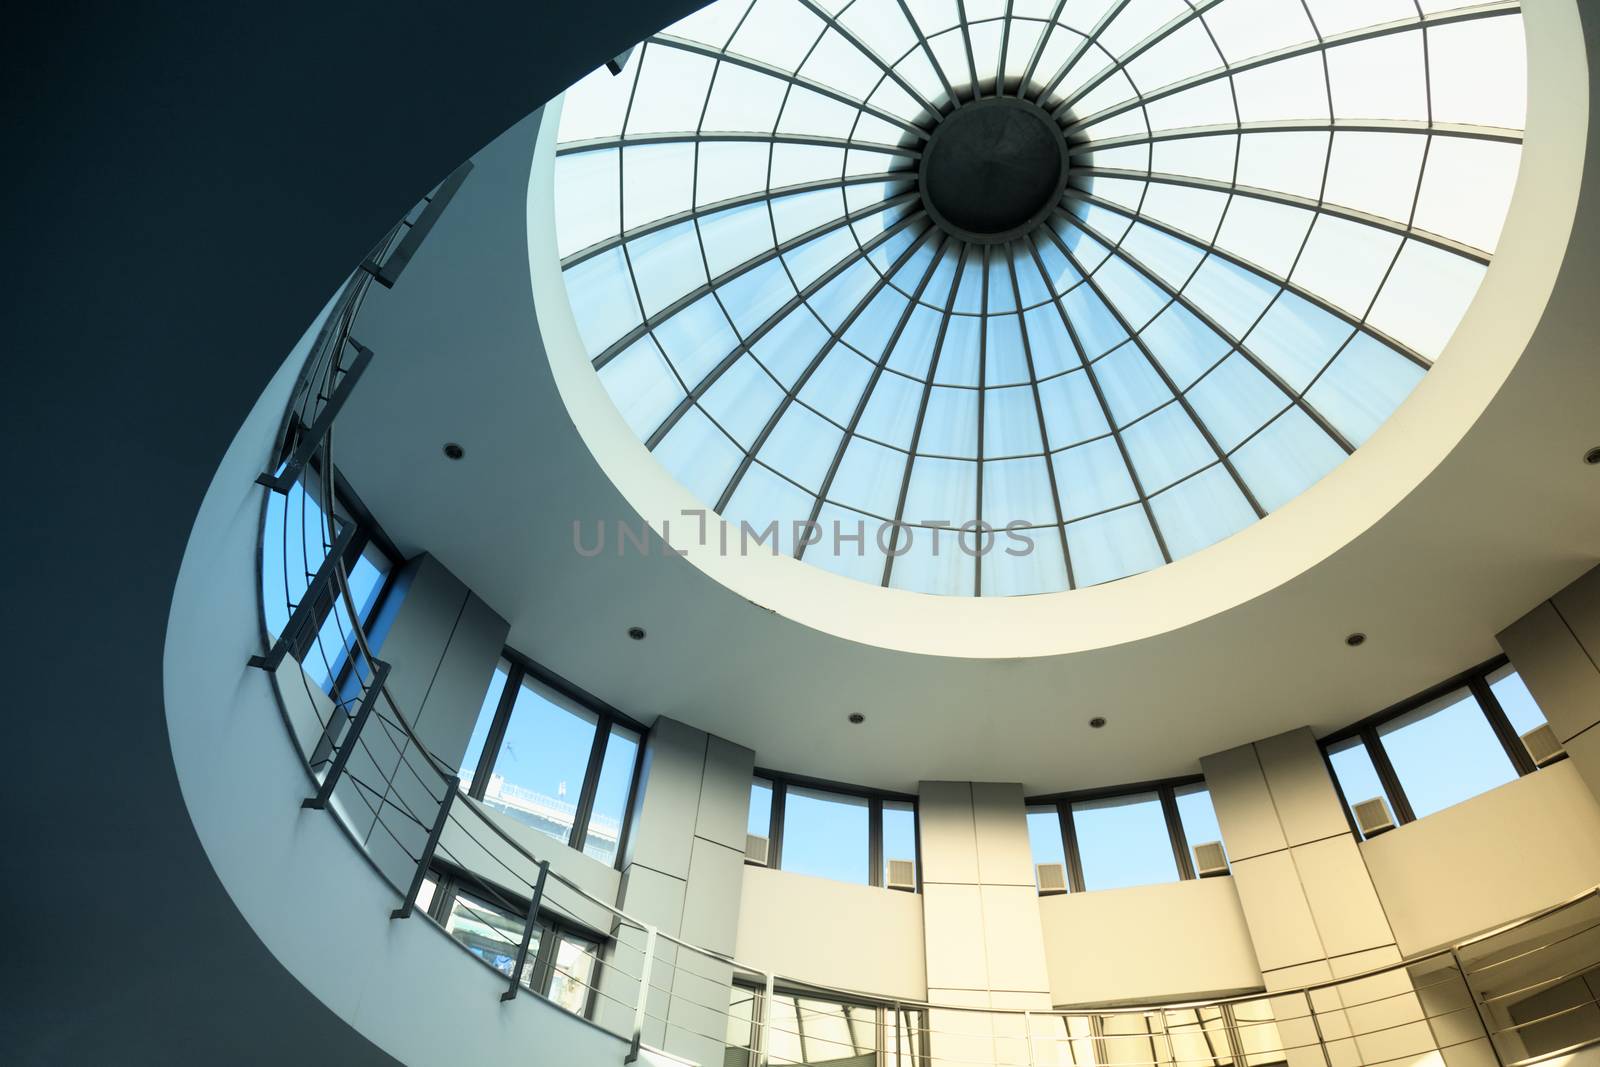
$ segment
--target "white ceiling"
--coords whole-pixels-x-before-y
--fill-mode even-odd
[[[1600,180],[1577,185],[1589,123],[1576,12],[1528,12],[1533,80],[1523,178],[1497,261],[1467,322],[1459,363],[1455,344],[1388,427],[1307,495],[1223,545],[1125,583],[1045,597],[985,602],[915,596],[833,579],[788,561],[746,560],[732,579],[715,560],[576,554],[571,523],[639,519],[590,446],[568,412],[533,315],[527,230],[522,221],[536,116],[493,144],[394,291],[374,290],[356,334],[378,354],[337,427],[336,460],[388,531],[407,552],[430,551],[511,622],[510,644],[644,722],[666,714],[755,749],[759,764],[816,777],[900,789],[939,778],[1020,781],[1030,793],[1138,781],[1195,770],[1200,756],[1307,723],[1324,732],[1381,708],[1498,652],[1493,634],[1600,559],[1600,470],[1580,460],[1600,439],[1600,367],[1590,339],[1600,334],[1594,279],[1600,278]],[[1538,325],[1520,359],[1489,342],[1520,316]],[[1307,529],[1350,530],[1307,556]],[[625,430],[601,452],[649,454]],[[439,452],[447,439],[463,443],[467,458],[451,464]],[[1199,589],[1210,589],[1217,611],[1195,611]],[[1342,638],[1360,629],[1372,639],[1355,651]],[[1541,318],[1537,292],[1556,278]],[[650,632],[642,643],[625,636],[634,624]]]

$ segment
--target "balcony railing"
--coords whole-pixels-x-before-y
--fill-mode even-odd
[[[264,530],[263,551],[306,562],[304,576],[285,577],[286,625],[266,638],[267,650],[251,662],[275,673],[285,720],[305,759],[309,785],[305,806],[328,810],[395,888],[395,921],[414,921],[437,870],[468,871],[493,914],[467,908],[462,947],[503,975],[505,1000],[534,990],[624,1038],[629,1063],[667,1032],[667,1003],[692,1005],[696,1024],[675,1012],[671,1026],[721,1046],[724,1064],[751,1067],[795,1063],[1025,1065],[1029,1067],[1255,1067],[1286,1062],[1300,1067],[1471,1062],[1516,1067],[1544,1062],[1600,1042],[1600,887],[1498,929],[1376,969],[1322,983],[1228,998],[1135,1007],[1020,1010],[887,1001],[859,990],[810,986],[682,940],[615,907],[556,870],[461,788],[458,771],[428,750],[387,685],[389,667],[372,650],[351,580],[350,529],[335,493],[334,422],[374,354],[354,338],[363,299],[374,279],[391,286],[461,181],[454,175],[385,238],[342,289],[301,373],[277,447],[259,481],[275,494],[303,493],[313,506],[279,510],[281,528]],[[550,918],[605,934],[596,952],[577,946],[551,956],[535,989],[533,942]],[[505,802],[546,808],[557,819],[570,804],[520,793]]]

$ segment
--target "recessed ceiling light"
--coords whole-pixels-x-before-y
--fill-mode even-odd
[[[864,714],[857,712],[853,712],[848,715],[848,721],[852,724],[862,724],[865,720]]]
[[[1367,635],[1360,632],[1356,632],[1348,635],[1345,639],[1345,643],[1350,647],[1357,647],[1365,643],[1367,639]]]
[[[1102,728],[1106,725],[1107,721],[1104,717],[1097,716],[1090,719],[1088,724],[1091,728],[1098,729]]]
[[[1589,465],[1600,465],[1600,447],[1591,448],[1584,456],[1584,462]]]
[[[634,626],[628,629],[627,633],[629,638],[635,641],[642,641],[646,636],[646,632],[642,627]]]
[[[448,442],[443,447],[443,453],[449,460],[456,461],[464,458],[464,448],[459,444],[455,442]]]

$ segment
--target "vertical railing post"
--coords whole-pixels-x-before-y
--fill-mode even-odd
[[[901,1020],[902,1008],[897,1000],[893,1005],[894,1017],[894,1040],[895,1056],[894,1067],[903,1067],[902,1053],[902,1027]]]
[[[1311,990],[1307,989],[1302,991],[1308,1015],[1313,1025],[1315,1036],[1325,1062],[1325,1067],[1332,1067],[1331,1055],[1319,1021],[1317,1017],[1317,1012],[1311,994]]]
[[[538,864],[538,873],[529,903],[527,917],[511,975],[508,990],[501,995],[501,1001],[509,1001],[517,996],[533,933],[539,922],[539,913],[549,868],[549,860],[541,860]]]
[[[1023,1013],[1024,1031],[1024,1038],[1026,1053],[1026,1061],[1027,1067],[1035,1067],[1035,1063],[1032,1026],[1032,1012],[1025,1009]]]
[[[440,804],[436,818],[418,861],[418,865],[401,907],[392,912],[391,919],[404,919],[410,917],[422,885],[428,873],[433,857],[459,788],[460,780],[458,776],[453,776],[445,782],[446,792]]]
[[[1486,1040],[1496,1063],[1503,1067],[1505,1062],[1498,1047],[1492,1027],[1481,1002],[1469,979],[1467,970],[1456,947],[1452,945],[1449,950],[1452,959],[1462,981],[1465,993],[1471,1001],[1484,1032]]]
[[[770,972],[765,975],[759,1033],[759,1055],[756,1067],[767,1067],[770,1063],[770,1040],[772,1008],[774,993],[774,975]]]
[[[289,651],[298,649],[311,625],[323,596],[327,593],[331,602],[335,570],[348,550],[356,531],[356,523],[350,522],[338,533],[317,571],[302,594],[282,632],[266,654],[250,656],[247,665],[275,672]]]
[[[646,937],[639,981],[640,985],[634,1013],[629,1049],[623,1063],[633,1063],[639,1058],[642,1043],[642,1036],[646,1020],[648,998],[651,987],[651,975],[657,940],[657,928],[653,926],[644,926]]]
[[[384,661],[373,659],[373,677],[367,685],[357,712],[339,746],[315,796],[305,799],[302,804],[302,808],[321,809],[325,808],[360,738],[362,730],[373,709],[390,670],[390,664]]]
[[[473,168],[472,160],[467,160],[446,177],[429,199],[427,205],[396,248],[391,251],[383,265],[369,259],[361,264],[361,268],[386,288],[391,288]]]
[[[304,432],[281,472],[277,474],[263,473],[256,478],[257,483],[283,495],[298,481],[301,472],[319,447],[373,356],[371,350],[347,335],[343,340],[356,350],[356,357],[349,368],[343,370],[342,377],[308,429]],[[342,349],[335,352],[335,368],[342,353]]]

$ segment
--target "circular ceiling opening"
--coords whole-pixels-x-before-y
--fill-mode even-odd
[[[918,176],[923,202],[931,217],[952,235],[983,244],[999,243],[1024,235],[1043,222],[1059,201],[1068,177],[1067,146],[1060,127],[1037,103],[1013,97],[988,97],[957,108],[936,125],[924,151]]]
[[[619,72],[600,69],[564,96],[554,160],[555,240],[580,342],[618,413],[665,469],[730,528],[730,553],[773,552],[873,585],[953,596],[1022,596],[1104,584],[1163,566],[1232,536],[1309,490],[1377,432],[1443,353],[1491,263],[1519,169],[1527,93],[1519,12],[1495,6],[1403,13],[1336,4],[1311,16],[1299,1],[1003,7],[979,18],[960,4],[913,10],[895,0],[852,0],[838,8],[776,0],[718,0],[637,48]]]

